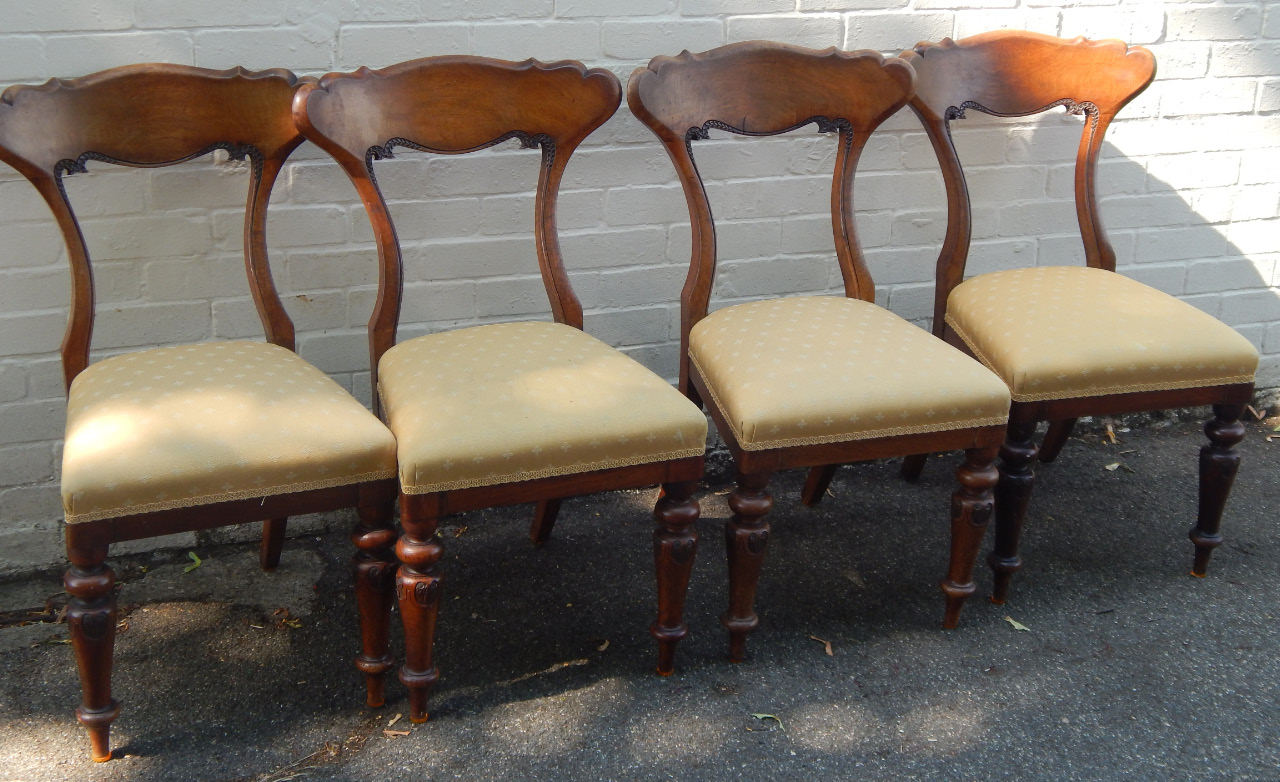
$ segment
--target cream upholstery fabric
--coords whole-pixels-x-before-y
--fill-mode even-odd
[[[719,310],[696,324],[690,332],[690,357],[742,448],[747,451],[1004,424],[1007,420],[1010,394],[1000,380],[971,358],[887,310],[859,300],[830,297],[797,297],[740,304]]]
[[[674,388],[635,361],[574,327],[546,322],[520,322],[467,328],[415,338],[386,351],[379,364],[379,389],[389,423],[397,438],[401,488],[408,495],[513,482],[703,455],[707,424],[702,412]]]
[[[343,485],[395,476],[395,441],[388,429],[335,382],[287,349],[270,344],[250,342],[223,342],[158,348],[114,357],[92,364],[77,377],[70,387],[62,475],[62,499],[68,523]]]
[[[1006,381],[1016,402],[1253,382],[1259,355],[1248,340],[1211,316],[1182,301],[1116,273],[1087,267],[1038,267],[991,273],[966,280],[950,293],[946,321],[984,363]]]

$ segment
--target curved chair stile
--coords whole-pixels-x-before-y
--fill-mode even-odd
[[[111,692],[110,676],[116,620],[115,575],[105,561],[111,543],[252,521],[265,521],[260,561],[267,570],[277,565],[288,515],[357,507],[365,530],[391,530],[395,442],[384,426],[336,383],[294,354],[294,329],[274,287],[268,262],[265,229],[270,190],[287,157],[303,141],[291,122],[291,96],[301,80],[288,71],[211,70],[180,65],[146,64],[115,68],[80,78],[9,88],[0,98],[0,159],[22,172],[48,204],[66,243],[71,268],[72,305],[61,352],[68,391],[67,437],[63,455],[62,490],[70,568],[64,581],[71,598],[67,616],[85,697],[76,715],[89,730],[93,760],[110,759],[109,729],[120,709]],[[145,168],[161,167],[200,157],[217,149],[251,162],[244,234],[245,272],[268,342],[219,342],[151,348],[90,362],[95,303],[91,259],[62,178],[85,171],[88,160]],[[385,611],[362,612],[362,626],[375,636],[390,621]],[[357,581],[362,610],[372,607],[365,593],[382,588],[375,577]],[[381,702],[382,672],[369,669],[369,700]],[[382,572],[389,564],[387,534],[382,533]],[[317,431],[307,418],[325,419],[330,432]]]
[[[657,58],[631,75],[628,97],[632,112],[659,137],[676,169],[688,203],[693,237],[690,267],[681,302],[681,385],[691,398],[704,404],[734,457],[738,483],[728,498],[733,515],[727,526],[731,605],[721,621],[729,631],[731,660],[742,660],[747,636],[759,625],[754,609],[756,587],[771,532],[766,516],[773,502],[765,488],[773,472],[782,469],[913,454],[936,449],[965,449],[951,508],[952,545],[949,570],[941,585],[946,598],[945,627],[955,627],[965,598],[974,591],[972,570],[991,509],[996,473],[993,463],[1007,417],[1008,393],[999,380],[971,359],[874,303],[874,285],[857,241],[852,211],[854,174],[860,153],[874,129],[908,102],[915,89],[915,75],[908,62],[869,51],[817,50],[753,40],[699,53]],[[811,124],[838,136],[831,194],[831,218],[837,260],[844,282],[844,297],[795,297],[738,304],[708,314],[716,263],[715,225],[694,155],[694,144],[713,128],[750,136],[774,135]]]
[[[382,412],[398,441],[402,535],[399,541],[399,600],[406,633],[406,661],[399,675],[410,691],[410,716],[416,723],[426,720],[429,691],[439,678],[433,647],[442,586],[442,545],[435,533],[440,519],[449,513],[523,502],[539,503],[531,535],[536,543],[546,541],[562,497],[662,483],[663,491],[654,512],[659,616],[649,630],[659,644],[658,672],[672,673],[676,644],[687,634],[682,609],[697,542],[698,503],[691,497],[702,472],[707,422],[699,410],[663,380],[624,355],[582,332],[582,310],[563,266],[556,222],[557,193],[566,166],[579,144],[615,113],[622,93],[614,75],[573,62],[513,62],[465,55],[417,59],[382,69],[330,75],[299,90],[293,106],[297,127],[338,162],[357,188],[373,226],[381,269],[377,301],[369,323],[371,357]],[[454,329],[396,343],[403,287],[400,249],[393,221],[375,177],[375,162],[407,149],[448,156],[477,152],[512,138],[541,151],[533,229],[537,260],[554,322],[518,322]]]

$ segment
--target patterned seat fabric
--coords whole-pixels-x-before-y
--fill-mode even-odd
[[[705,415],[678,391],[638,363],[574,327],[555,323],[521,322],[467,328],[411,339],[387,351],[379,363],[379,390],[390,427],[397,437],[401,488],[407,495],[498,484],[697,456],[704,453],[707,428]]]
[[[70,388],[62,476],[62,496],[67,523],[72,523],[365,482],[395,476],[395,441],[388,429],[337,383],[290,351],[277,345],[252,342],[222,342],[158,348],[114,357],[94,363],[78,375]]]
[[[947,302],[947,323],[985,364],[1007,382],[1015,401],[1033,401],[1253,382],[1259,358],[1253,345],[1230,327],[1185,302],[1116,273],[1089,267],[1040,267],[990,273],[967,280],[953,290]]]
[[[742,448],[747,451],[1006,424],[1010,401],[1007,387],[976,361],[887,310],[860,300],[831,297],[797,297],[740,304],[717,311],[696,324],[690,332],[690,358]]]

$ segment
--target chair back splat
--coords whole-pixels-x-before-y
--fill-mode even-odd
[[[676,169],[688,202],[693,238],[692,260],[682,296],[680,390],[689,392],[688,333],[706,315],[714,280],[716,257],[715,231],[710,206],[693,155],[692,141],[707,138],[710,127],[752,136],[778,135],[812,123],[821,131],[840,134],[831,195],[834,241],[847,296],[874,302],[874,286],[857,242],[852,209],[852,178],[861,152],[871,134],[882,122],[905,105],[915,86],[914,72],[900,60],[869,51],[844,52],[833,48],[818,51],[782,44],[754,41],[728,45],[705,53],[656,58],[632,75],[627,99],[632,112],[659,137]]]
[[[84,170],[88,160],[138,167],[159,167],[190,160],[222,148],[234,159],[250,159],[252,168],[245,219],[245,256],[251,291],[269,341],[292,350],[295,330],[280,301],[268,266],[265,236],[266,206],[275,180],[285,160],[304,139],[279,106],[287,103],[300,79],[282,68],[256,72],[241,68],[219,71],[174,64],[147,64],[116,68],[76,79],[54,79],[40,86],[14,86],[0,95],[0,158],[28,178],[51,208],[66,242],[71,266],[72,308],[62,350],[66,386],[88,365],[94,318],[93,276],[88,251],[61,178]]]
[[[392,157],[397,146],[440,154],[461,154],[481,150],[514,138],[531,148],[542,147],[542,162],[536,194],[534,234],[539,264],[555,321],[582,328],[582,309],[564,270],[557,234],[555,204],[565,166],[580,142],[615,113],[621,99],[620,86],[611,73],[572,62],[542,63],[531,59],[519,63],[468,56],[445,56],[413,60],[382,69],[330,74],[315,84],[302,86],[295,97],[294,116],[299,127],[338,162],[354,184],[371,218],[380,260],[379,294],[369,326],[375,389],[378,360],[395,342],[403,289],[401,257],[395,231],[373,171],[373,161]]]
[[[1149,50],[1116,40],[1063,39],[1029,32],[994,31],[957,41],[945,38],[939,43],[923,42],[901,56],[914,66],[919,77],[916,93],[909,104],[923,124],[939,160],[947,192],[949,214],[948,229],[938,263],[933,327],[935,335],[943,334],[946,299],[963,279],[970,241],[971,212],[964,174],[950,134],[950,124],[971,109],[1004,118],[1034,115],[1061,106],[1069,113],[1085,116],[1075,170],[1075,202],[1088,266],[1115,271],[1115,254],[1105,236],[1096,198],[1096,166],[1105,133],[1114,116],[1154,80],[1156,62]]]

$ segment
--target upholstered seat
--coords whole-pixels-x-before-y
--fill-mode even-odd
[[[698,456],[704,453],[707,423],[701,411],[674,388],[640,364],[574,327],[550,322],[518,322],[468,328],[414,338],[387,351],[379,363],[379,390],[389,424],[397,439],[401,487],[406,495],[492,485]]]
[[[1116,273],[1088,267],[1037,267],[990,273],[967,280],[955,288],[948,299],[946,322],[985,365],[1004,378],[1017,402],[1191,388],[1253,382],[1259,354],[1246,338],[1216,319],[1189,304]]]
[[[1001,380],[959,351],[889,311],[862,300],[831,297],[793,297],[740,304],[716,311],[695,325],[690,333],[690,357],[741,447],[747,451],[1005,424],[1010,396]]]
[[[77,376],[69,391],[62,480],[63,504],[68,524],[141,513],[353,484],[395,477],[395,440],[384,425],[339,385],[289,350],[269,343],[220,342],[166,347],[122,355],[94,363]]]

